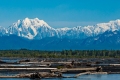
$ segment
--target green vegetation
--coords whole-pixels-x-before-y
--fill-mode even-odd
[[[120,58],[120,50],[70,50],[56,51],[47,51],[33,50],[22,49],[18,50],[0,50],[0,56],[3,57],[35,57],[50,58]]]

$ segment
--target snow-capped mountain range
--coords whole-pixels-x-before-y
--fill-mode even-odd
[[[71,28],[66,28],[68,27],[62,28],[53,28],[49,26],[46,22],[37,18],[33,19],[26,18],[23,20],[19,20],[10,26],[6,28],[4,27],[0,27],[0,49],[19,49],[23,48],[30,49],[49,50],[57,50],[74,49],[112,49],[120,49],[120,21],[119,19],[111,21],[110,21],[107,23],[100,23],[95,25],[87,26],[79,26]]]
[[[49,37],[65,38],[74,39],[84,39],[88,37],[92,37],[102,34],[107,31],[113,31],[111,32],[118,31],[120,30],[120,21],[119,19],[112,21],[107,22],[109,23],[100,23],[95,25],[87,26],[79,26],[71,28],[56,28],[58,29],[50,27],[45,21],[41,20],[37,19],[39,18],[32,19],[26,18],[23,20],[19,20],[8,27],[7,28],[1,27],[0,28],[0,36],[4,36],[15,35],[26,38],[31,39],[41,39]]]

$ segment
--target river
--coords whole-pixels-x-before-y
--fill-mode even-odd
[[[120,80],[120,74],[99,74],[95,75],[84,75],[80,76],[77,78],[57,78],[43,79],[39,79],[42,80]],[[0,80],[32,80],[34,79],[24,78],[0,78]],[[65,74],[65,76],[74,76],[74,74]],[[38,78],[37,80],[39,80]]]

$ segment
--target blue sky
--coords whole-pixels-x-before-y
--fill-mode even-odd
[[[54,28],[61,27],[74,27],[80,25],[90,25],[102,22],[107,22],[111,20],[120,19],[120,0],[0,0],[0,26],[4,27],[8,27],[10,25],[14,22],[15,22],[19,19],[23,19],[27,17],[30,18],[36,18],[36,17],[45,21],[52,27],[56,27]]]

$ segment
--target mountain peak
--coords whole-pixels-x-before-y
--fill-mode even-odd
[[[22,21],[29,22],[31,20],[28,18],[26,18]]]
[[[7,35],[11,34],[9,35],[13,34],[16,35],[30,39],[40,39],[48,37],[52,37],[65,38],[63,37],[67,38],[71,38],[69,39],[73,38],[71,39],[77,38],[81,39],[89,37],[96,36],[103,33],[107,31],[116,31],[114,30],[120,31],[120,19],[110,21],[106,23],[99,23],[95,25],[87,26],[79,26],[71,28],[58,28],[56,29],[51,27],[43,20],[41,20],[37,18],[31,19],[27,17],[25,19],[21,20],[19,20],[15,23],[5,30],[5,29],[0,28],[2,31],[2,33],[6,33]]]
[[[26,18],[22,21],[27,25],[30,26],[43,27],[50,27],[44,20],[40,20],[37,18],[32,19]]]
[[[26,18],[22,20],[18,20],[17,22],[13,23],[14,24],[10,26],[13,26],[17,28],[24,27],[28,28],[32,26],[35,27],[46,27],[51,28],[44,20],[40,20],[37,18],[32,19]]]
[[[34,20],[39,21],[39,19],[38,18],[34,18]]]
[[[109,24],[113,24],[120,25],[120,19],[115,19],[117,20],[113,20],[109,21]]]
[[[52,30],[54,29],[50,27],[44,20],[40,20],[37,18],[32,19],[26,18],[22,20],[18,20],[15,24],[14,22],[13,25],[12,25],[7,29],[9,33],[9,34],[13,34],[23,37],[30,39],[34,39],[34,37],[39,36],[39,38],[46,37],[46,32],[50,31],[48,30]],[[53,33],[49,34],[52,35],[53,35]],[[49,35],[48,33],[47,35]]]
[[[119,26],[120,24],[120,19],[117,19],[116,22]]]
[[[22,20],[26,22],[32,21],[31,22],[35,21],[40,22],[38,21],[42,21],[44,20],[40,20],[37,18],[31,19],[27,17],[24,19]]]

